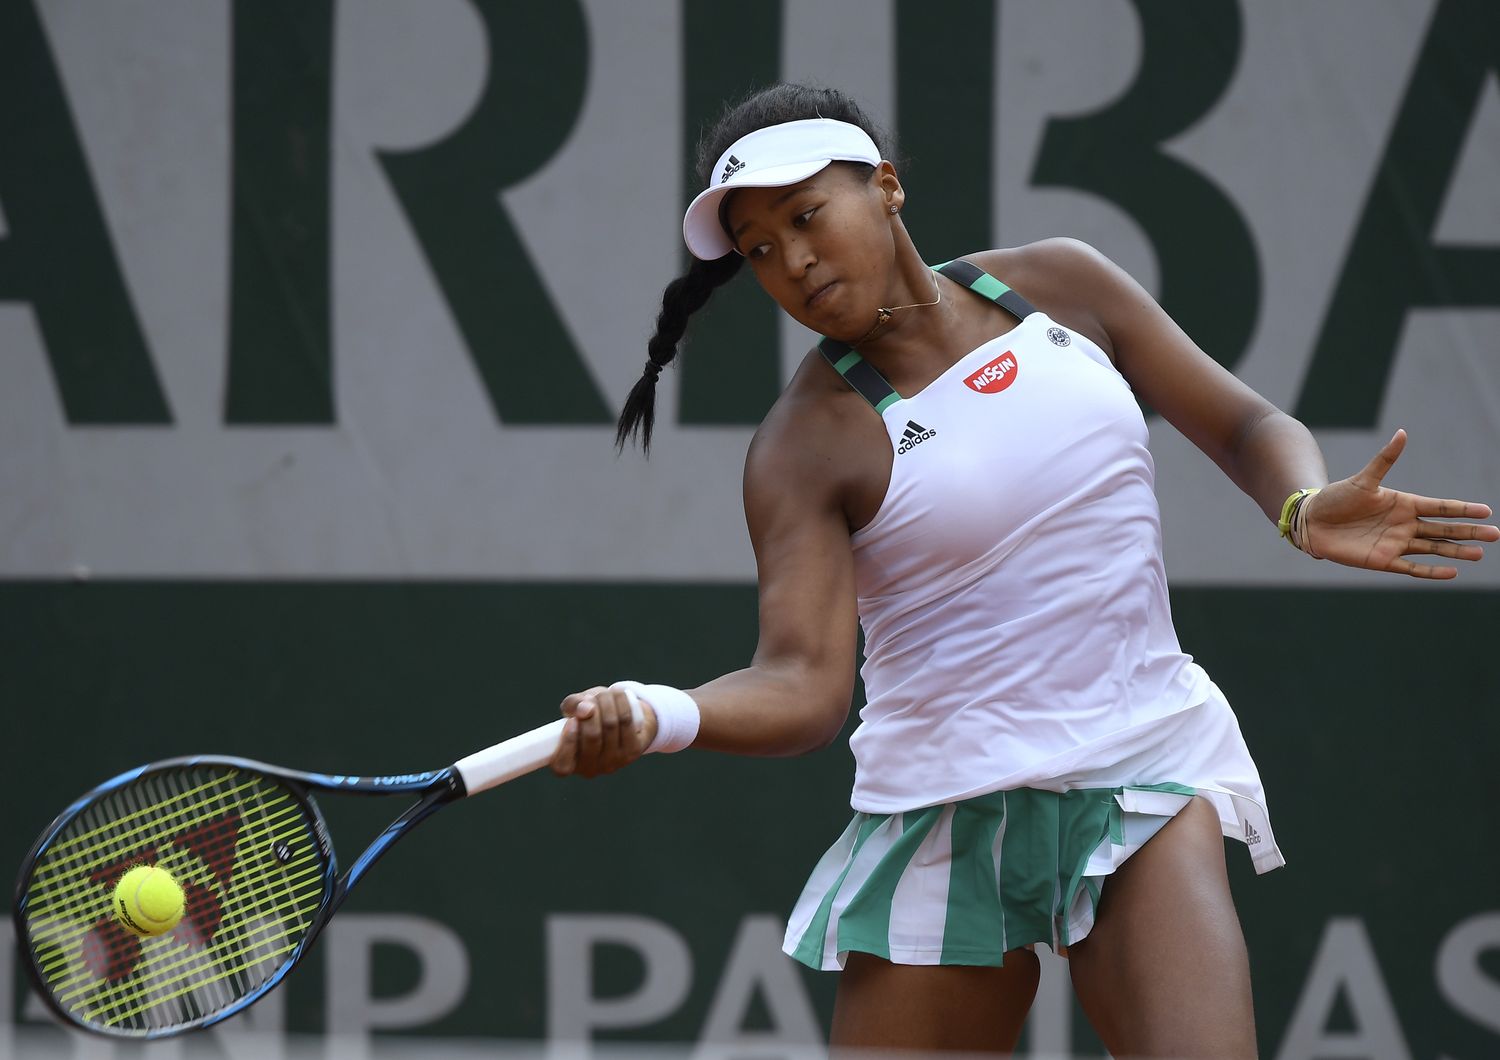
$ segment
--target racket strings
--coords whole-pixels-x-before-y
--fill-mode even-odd
[[[321,859],[309,854],[283,865],[286,871],[275,882],[268,880],[258,886],[240,888],[236,895],[241,901],[217,923],[218,930],[229,931],[246,928],[250,918],[294,912],[309,895],[315,899],[320,895],[323,885],[323,867]],[[145,972],[160,964],[166,958],[159,955],[144,958],[138,969]],[[68,980],[59,977],[53,984],[54,993],[61,998],[67,998]],[[65,936],[52,936],[54,942],[67,942],[93,928],[92,924],[70,938]],[[191,931],[198,934],[206,933],[201,919],[194,921]],[[60,958],[42,967],[48,971],[65,962]],[[94,976],[76,976],[75,981],[92,984]],[[157,864],[170,869],[169,865],[159,862]]]
[[[242,982],[219,986],[216,997],[202,998],[204,984],[234,975],[267,955],[253,952],[254,961],[225,962],[215,953],[216,963],[209,967],[195,950],[201,946],[203,938],[216,932],[222,907],[208,880],[184,881],[191,906],[197,898],[199,906],[187,929],[199,933],[186,939],[186,956],[170,961],[152,957],[126,968],[106,966],[106,977],[114,985],[88,994],[89,1003],[112,1023],[133,1015],[150,1011],[153,1024],[191,1019],[205,1007],[201,1002],[206,1000],[208,1009],[230,1002],[250,984]],[[224,876],[232,863],[204,839],[209,837],[201,827],[193,832],[200,864]],[[138,958],[142,944],[116,931],[112,941]],[[220,843],[256,838],[253,832],[236,834],[231,830],[220,830]],[[250,953],[250,947],[264,943],[266,931],[242,937],[243,952]],[[179,1004],[168,1011],[161,1004],[182,996],[192,990],[191,1005]],[[59,990],[63,1003],[75,1003],[83,992],[75,985],[73,991]],[[179,812],[175,822],[180,829],[191,817]],[[148,982],[152,988],[142,1000],[139,986]],[[139,809],[139,798],[125,800]],[[143,793],[158,795],[148,784]],[[87,985],[95,976],[84,976],[82,981]],[[260,908],[261,915],[277,911]],[[131,821],[139,819],[139,813],[131,813]],[[222,802],[211,809],[225,809]],[[224,950],[222,941],[215,949]],[[137,834],[140,828],[126,830]],[[226,878],[219,883],[234,883]]]
[[[276,780],[227,766],[195,766],[149,773],[103,795],[77,813],[38,857],[27,886],[24,921],[34,963],[57,1005],[82,1022],[128,1032],[191,1024],[233,1005],[267,982],[301,944],[321,908],[330,870],[316,823],[296,795]],[[114,920],[111,892],[123,872],[137,864],[153,864],[170,871],[183,888],[187,903],[182,921],[166,935],[141,939]]]
[[[256,780],[252,779],[233,788],[225,789],[221,778],[217,783],[201,785],[190,791],[153,801],[116,817],[102,812],[102,805],[91,806],[79,816],[86,824],[103,820],[94,827],[52,847],[46,865],[40,867],[32,879],[40,884],[53,875],[71,876],[80,870],[92,872],[108,861],[111,855],[132,838],[145,838],[173,827],[185,828],[204,823],[233,806],[238,798],[253,792]],[[114,793],[123,802],[135,803],[139,797],[130,786]],[[153,777],[137,783],[144,788],[156,788]]]
[[[212,866],[231,856],[236,837],[232,830],[222,829],[217,845],[204,830],[215,821],[226,823],[235,814],[236,800],[254,790],[249,783],[204,798],[199,790],[195,801],[163,799],[159,797],[144,809],[158,813],[150,826],[134,825],[88,847],[88,858],[83,858],[76,843],[56,844],[33,876],[30,889],[32,914],[37,917],[75,912],[80,905],[92,906],[99,898],[97,883],[109,889],[130,865],[144,863],[157,864],[171,872],[180,884],[201,886],[213,882]],[[289,795],[282,795],[283,808],[274,816],[264,814],[260,823],[269,826],[279,817],[301,819],[303,810]],[[199,849],[210,857],[199,858],[183,843],[161,844],[154,836],[193,835]],[[80,816],[87,825],[103,817],[103,807],[92,806]],[[122,804],[138,803],[139,795],[127,788],[118,794]],[[121,821],[137,822],[142,811],[121,815]],[[97,837],[107,832],[107,826],[91,828],[89,835]],[[158,787],[153,777],[140,785],[147,790]],[[71,849],[69,856],[55,856],[57,851]],[[256,839],[255,833],[247,832],[246,839]]]

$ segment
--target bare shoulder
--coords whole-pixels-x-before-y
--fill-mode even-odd
[[[1084,241],[1066,237],[1053,237],[1016,247],[982,251],[964,256],[1009,285],[1054,320],[1086,335],[1114,359],[1113,343],[1105,322],[1109,303],[1140,288],[1105,255]]]
[[[1086,242],[1069,237],[1051,237],[1015,247],[979,251],[965,256],[987,271],[1000,270],[1006,283],[1019,289],[1023,280],[1034,290],[1026,296],[1035,302],[1034,296],[1053,296],[1067,300],[1070,290],[1081,284],[1087,287],[1103,282],[1111,271],[1118,268],[1104,254]]]
[[[1198,346],[1142,286],[1100,252],[1078,240],[1048,239],[1022,247],[973,255],[983,268],[1001,270],[995,273],[1054,318],[1095,339],[1139,398],[1223,467],[1231,461],[1248,426],[1276,410],[1272,404],[1233,375]]]
[[[747,516],[753,532],[757,511],[787,501],[824,510],[830,507],[845,510],[867,471],[861,462],[860,452],[879,452],[884,439],[878,417],[871,415],[868,406],[840,379],[815,348],[807,355],[755,433],[746,456],[744,485]]]

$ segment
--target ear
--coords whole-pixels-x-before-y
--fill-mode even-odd
[[[898,214],[905,204],[905,192],[894,167],[888,160],[882,160],[873,175],[873,182],[880,191],[886,210]]]

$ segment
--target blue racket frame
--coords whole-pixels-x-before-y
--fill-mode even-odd
[[[12,911],[18,943],[24,942],[27,972],[36,991],[63,1023],[112,1038],[141,1041],[163,1038],[214,1025],[244,1010],[277,986],[310,949],[326,925],[362,877],[395,843],[439,808],[466,795],[465,783],[454,767],[418,773],[366,776],[301,771],[234,756],[198,755],[169,759],[134,768],[106,781],[79,797],[48,826],[29,850],[18,875]],[[302,807],[311,823],[325,863],[322,899],[308,931],[276,971],[251,992],[222,1009],[189,1023],[145,1030],[121,1030],[80,1020],[57,1001],[41,976],[26,917],[27,894],[37,862],[63,830],[82,812],[125,786],[156,773],[197,767],[221,767],[264,776],[281,782]],[[312,790],[357,795],[419,794],[420,798],[376,836],[340,878],[337,857],[321,810],[312,796]]]

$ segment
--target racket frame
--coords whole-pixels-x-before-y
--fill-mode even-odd
[[[446,804],[499,785],[540,768],[554,755],[566,721],[560,718],[465,757],[442,769],[415,773],[364,776],[301,771],[240,757],[212,755],[183,756],[159,761],[123,772],[79,797],[43,831],[22,862],[12,907],[18,945],[25,941],[27,973],[39,995],[67,1025],[118,1039],[151,1040],[210,1026],[239,1013],[279,984],[308,951],[356,884],[397,841]],[[273,778],[283,784],[306,813],[326,864],[321,902],[302,940],[265,982],[228,1006],[198,1020],[140,1031],[125,1031],[83,1021],[64,1009],[41,979],[25,915],[27,891],[38,859],[63,829],[84,810],[128,784],[155,773],[198,767],[223,767]],[[312,790],[358,795],[416,794],[419,798],[375,837],[340,878],[336,854],[323,814],[312,796]],[[632,696],[632,706],[638,725],[641,719],[640,708]]]
[[[439,808],[468,794],[456,767],[411,774],[367,776],[305,772],[234,756],[196,755],[163,760],[123,772],[79,797],[47,827],[29,849],[18,875],[12,909],[18,944],[24,946],[26,971],[37,993],[63,1022],[83,1030],[125,1040],[152,1040],[210,1026],[244,1010],[280,983],[289,971],[303,958],[361,877],[401,838]],[[122,1030],[82,1020],[62,1006],[44,981],[37,963],[27,920],[27,894],[38,860],[62,831],[82,812],[125,786],[154,774],[192,768],[226,768],[268,777],[280,782],[306,813],[325,865],[321,901],[303,938],[265,982],[227,1006],[195,1021],[145,1030]],[[339,877],[337,857],[322,811],[312,796],[313,790],[358,795],[419,794],[419,798],[377,835],[343,875]]]

